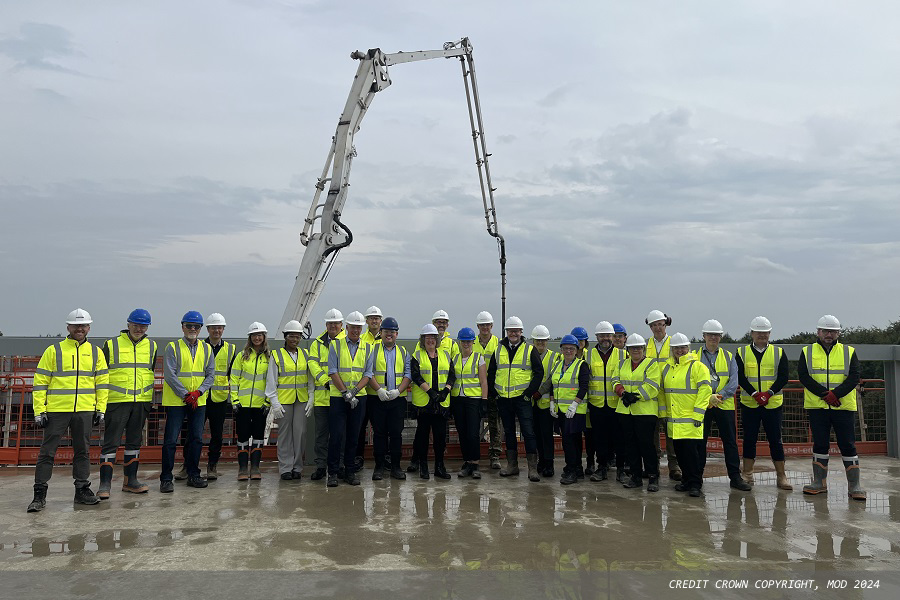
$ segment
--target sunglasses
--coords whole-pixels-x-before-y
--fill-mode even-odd
[[[199,324],[194,324],[184,323],[183,325],[186,329],[193,330],[197,330],[201,329],[202,326]]]

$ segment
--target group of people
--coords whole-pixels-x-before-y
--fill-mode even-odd
[[[422,329],[412,352],[397,344],[399,322],[372,305],[365,313],[328,310],[323,333],[302,349],[303,327],[295,320],[284,324],[284,347],[270,351],[266,326],[252,322],[243,349],[222,339],[226,324],[223,315],[188,311],[181,320],[182,337],[164,347],[162,401],[166,416],[159,490],[173,493],[176,444],[186,421],[183,476],[190,487],[203,488],[217,478],[224,426],[230,404],[235,420],[240,480],[258,480],[268,412],[278,424],[277,453],[281,480],[302,478],[307,418],[314,415],[315,480],[326,479],[326,486],[359,485],[366,423],[372,423],[375,464],[371,480],[405,479],[407,471],[429,480],[429,445],[433,453],[435,478],[451,479],[444,460],[449,419],[456,425],[463,461],[457,477],[480,479],[482,419],[488,419],[490,467],[504,477],[519,475],[517,424],[522,437],[529,481],[554,477],[554,432],[561,436],[565,460],[560,483],[567,486],[587,477],[594,482],[606,480],[611,467],[624,487],[659,491],[660,423],[666,443],[668,473],[677,491],[701,497],[707,440],[713,422],[720,431],[731,488],[751,490],[759,427],[765,430],[780,489],[792,490],[785,471],[781,433],[783,388],[788,382],[788,361],[782,349],[769,343],[771,322],[756,316],[750,324],[752,342],[732,353],[719,346],[724,330],[716,319],[702,325],[703,345],[693,353],[687,335],[667,333],[672,318],[655,309],[644,319],[653,335],[649,340],[607,321],[598,322],[592,346],[586,328],[577,327],[560,339],[560,353],[548,348],[550,330],[539,324],[526,342],[521,318],[507,318],[502,339],[493,334],[493,318],[486,310],[476,316],[477,333],[467,326],[451,337],[448,312],[439,309]],[[141,494],[150,488],[137,478],[143,429],[152,404],[158,345],[146,335],[152,319],[144,308],[131,311],[124,331],[99,347],[87,340],[92,316],[80,307],[67,316],[68,337],[47,347],[35,371],[33,385],[34,422],[44,430],[29,513],[43,510],[57,446],[67,430],[72,438],[76,503],[93,504],[110,497],[116,455],[124,436],[123,492]],[[816,342],[803,348],[798,369],[813,438],[813,477],[804,494],[826,494],[831,430],[835,433],[852,499],[864,500],[853,433],[860,368],[854,349],[837,341],[842,327],[833,315],[818,319]],[[104,424],[98,493],[91,492],[88,443],[91,426]],[[417,422],[412,458],[405,472],[401,467],[402,437],[409,402]],[[741,465],[736,441],[734,397],[739,397],[744,434]],[[200,471],[203,431],[208,420],[210,437],[205,478]],[[507,464],[500,465],[502,428]],[[209,337],[199,339],[204,324]]]

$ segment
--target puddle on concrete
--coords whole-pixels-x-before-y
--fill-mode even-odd
[[[102,531],[95,534],[79,534],[61,538],[50,538],[36,537],[32,539],[0,544],[0,553],[12,551],[17,558],[43,557],[57,555],[67,555],[85,552],[110,552],[132,548],[153,548],[169,546],[186,537],[199,533],[216,532],[217,528],[189,528],[166,530],[155,532],[134,529],[112,530]]]

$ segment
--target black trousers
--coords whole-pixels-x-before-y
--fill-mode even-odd
[[[262,407],[253,408],[241,407],[237,412],[235,416],[235,421],[237,432],[237,439],[238,443],[247,443],[252,436],[254,442],[262,443],[265,433],[266,415]]]
[[[742,422],[744,431],[743,448],[743,457],[749,459],[756,459],[756,444],[761,423],[765,431],[770,449],[772,461],[785,461],[782,439],[782,427],[783,411],[781,406],[775,409],[769,409],[762,407],[750,408],[742,404],[741,409]]]
[[[373,428],[373,451],[374,449],[374,412],[376,403],[380,403],[381,401],[377,394],[366,394],[366,410],[364,414],[358,437],[355,455],[358,457],[363,457],[365,452],[367,424],[371,423]]]
[[[640,480],[642,472],[642,460],[649,477],[659,477],[659,462],[654,437],[658,437],[657,428],[657,415],[634,415],[617,413],[619,426],[623,436],[623,445],[627,454],[632,477]]]
[[[549,407],[544,409],[533,406],[533,412],[534,428],[537,445],[537,451],[539,464],[548,467],[552,467],[555,453],[554,441],[553,434],[555,421],[550,411]]]
[[[830,430],[834,429],[837,444],[843,457],[857,457],[857,450],[855,444],[855,412],[848,410],[822,409],[808,409],[807,413],[813,438],[813,453],[827,455],[830,447]]]
[[[558,425],[560,430],[565,461],[564,471],[570,473],[575,472],[582,467],[582,431],[567,431],[566,422],[568,420],[561,411],[557,418]],[[585,428],[583,431],[586,435],[590,435],[590,430]]]
[[[228,412],[228,406],[229,402],[225,401],[219,402],[213,402],[208,400],[206,406],[206,418],[209,423],[210,439],[208,450],[208,463],[215,464],[219,461],[223,440],[224,425]]]
[[[682,485],[689,490],[694,489],[702,489],[703,481],[703,467],[701,466],[700,455],[705,455],[705,441],[702,439],[683,439],[673,438],[674,449],[682,472]]]
[[[142,445],[144,425],[151,409],[151,402],[122,402],[108,404],[105,412],[104,435],[101,452],[102,456],[114,456],[121,442],[124,432],[125,438],[125,451],[139,451]]]
[[[447,419],[430,412],[419,411],[417,418],[417,426],[414,439],[414,453],[421,462],[426,462],[428,454],[429,434],[431,434],[436,463],[437,462],[443,462],[446,444],[447,426]]]
[[[384,467],[384,457],[389,453],[392,466],[399,466],[402,453],[402,435],[407,401],[401,397],[388,401],[381,401],[377,395],[367,397],[367,410],[371,415],[374,433],[373,447],[376,467]]]
[[[715,407],[707,408],[704,418],[703,448],[700,454],[700,462],[701,470],[705,468],[707,457],[706,444],[708,440],[713,422],[715,422],[722,442],[728,476],[732,481],[740,477],[740,458],[736,441],[736,434],[735,411]]]
[[[612,450],[615,446],[615,439],[617,435],[617,422],[615,410],[610,406],[598,407],[588,403],[588,409],[592,426],[586,433],[591,436],[592,444],[588,446],[588,463],[591,458],[590,453],[592,446],[597,455],[597,465],[606,469],[607,462],[613,455]]]
[[[451,410],[453,414],[455,426],[457,430],[464,462],[478,463],[480,456],[481,410],[481,397],[456,396],[451,398]]]
[[[90,487],[90,480],[89,438],[92,425],[93,411],[83,411],[66,413],[56,412],[47,412],[48,420],[47,426],[43,431],[43,437],[35,472],[35,484],[46,484],[51,478],[55,454],[60,443],[62,436],[69,430],[74,453],[73,460],[73,472],[74,484],[76,488]]]

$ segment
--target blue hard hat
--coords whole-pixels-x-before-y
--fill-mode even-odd
[[[574,336],[576,335],[568,334],[563,336],[560,342],[560,346],[565,345],[571,345],[578,346],[578,339]]]
[[[587,330],[583,327],[576,327],[570,332],[572,336],[574,336],[577,340],[582,341],[588,340],[589,338]]]
[[[613,329],[615,333],[618,333],[627,334],[627,332],[624,326],[620,324],[616,323],[614,324],[613,325]]]
[[[187,311],[184,315],[181,321],[183,323],[193,323],[203,325],[203,317],[201,313],[197,311]]]
[[[466,327],[461,329],[458,333],[457,338],[458,341],[473,341],[476,339],[476,335],[473,329],[468,327]]]
[[[139,308],[134,310],[130,313],[126,322],[142,325],[151,325],[151,314],[145,309]]]
[[[399,327],[398,323],[396,319],[392,317],[387,317],[382,320],[380,327],[382,329],[395,331],[399,331]]]

